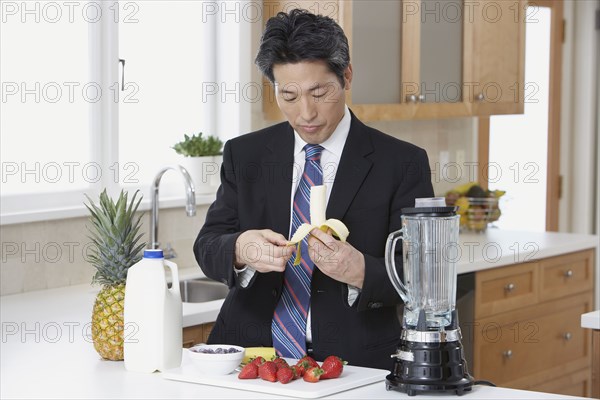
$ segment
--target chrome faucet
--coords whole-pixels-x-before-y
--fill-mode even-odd
[[[192,180],[187,170],[180,165],[169,165],[160,169],[153,181],[152,189],[151,212],[151,224],[150,228],[151,234],[151,249],[155,249],[159,248],[160,244],[158,241],[158,208],[159,186],[162,177],[166,171],[172,169],[180,172],[184,179],[184,183],[186,192],[186,213],[188,217],[196,216],[195,188]]]

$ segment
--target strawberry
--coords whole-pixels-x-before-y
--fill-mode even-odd
[[[247,363],[242,369],[238,375],[239,380],[240,379],[254,379],[258,377],[258,366],[254,364],[250,363]]]
[[[324,371],[324,373],[321,377],[321,379],[327,379],[338,378],[341,374],[343,370],[343,366],[348,363],[342,360],[338,357],[333,355],[327,357],[322,363],[321,367]]]
[[[307,369],[311,367],[307,361],[305,361],[299,360],[296,364],[295,366],[299,377],[302,377]]]
[[[261,379],[266,380],[272,382],[277,382],[277,364],[271,361],[266,361],[258,367],[258,374]]]
[[[307,369],[303,376],[303,380],[307,382],[313,383],[319,381],[321,376],[324,372],[322,368],[316,367],[309,367],[311,368]]]
[[[285,367],[289,367],[289,365],[286,360],[280,357],[274,357],[272,361],[276,363],[279,369],[280,368]]]
[[[319,367],[319,364],[311,357],[307,355],[304,356],[304,357],[299,360],[300,361],[306,361],[310,367]]]
[[[256,365],[257,366],[259,366],[265,362],[265,361],[264,357],[260,356],[259,356],[255,358],[249,363]]]
[[[293,380],[295,380],[301,377],[300,372],[297,366],[294,366],[290,367],[293,372]]]
[[[294,374],[293,370],[289,367],[280,367],[277,371],[277,380],[283,384],[287,384],[289,382],[294,378]]]

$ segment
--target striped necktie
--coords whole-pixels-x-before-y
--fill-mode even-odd
[[[281,357],[300,358],[306,354],[306,330],[308,311],[310,302],[311,282],[314,265],[309,257],[307,237],[303,241],[301,248],[301,264],[297,266],[293,265],[295,254],[288,260],[284,275],[284,284],[279,301],[275,310],[272,323],[272,329],[273,345],[276,351]],[[307,144],[304,148],[306,161],[303,174],[294,197],[291,236],[302,223],[310,223],[310,196],[311,186],[322,185],[323,173],[320,163],[321,153],[324,148],[319,145]]]

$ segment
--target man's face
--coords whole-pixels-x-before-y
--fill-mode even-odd
[[[325,62],[317,61],[313,62],[303,62],[292,64],[278,64],[273,67],[277,104],[288,121],[305,142],[312,144],[320,144],[329,138],[332,134],[344,115],[345,105],[345,90],[349,90],[352,78],[352,69],[350,65],[344,72],[345,88],[342,88],[337,76],[329,70]]]

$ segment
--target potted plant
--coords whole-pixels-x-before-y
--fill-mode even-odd
[[[175,144],[172,148],[179,154],[183,156],[182,164],[189,172],[194,184],[197,193],[203,194],[214,192],[220,183],[219,174],[220,168],[222,161],[222,152],[223,142],[219,139],[213,136],[209,136],[203,137],[203,132],[189,136],[186,133],[183,140]]]

